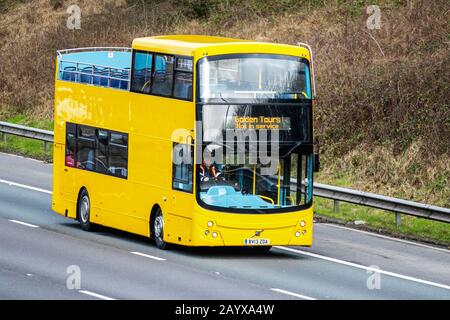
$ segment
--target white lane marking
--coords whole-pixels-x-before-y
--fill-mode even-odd
[[[34,228],[39,228],[39,226],[31,224],[16,220],[7,220],[14,223],[23,225]]]
[[[166,259],[154,256],[148,255],[143,253],[137,252],[130,252],[130,253],[141,256],[152,259],[160,261],[165,261]]]
[[[101,295],[90,291],[84,290],[79,290],[79,292],[87,295],[95,297],[100,299],[107,300],[117,300],[103,295]]]
[[[379,269],[373,268],[358,264],[342,260],[321,255],[300,250],[286,247],[275,246],[275,248],[295,253],[333,262],[340,264],[349,266],[369,271],[375,272],[402,279],[428,285],[450,290],[450,286],[430,281],[425,280],[392,272]]]
[[[274,291],[288,295],[289,295],[300,298],[307,300],[316,300],[318,299],[307,296],[296,293],[295,293],[288,291],[276,288],[271,288],[272,291]]]
[[[322,225],[329,226],[336,228],[348,230],[381,238],[395,241],[399,242],[413,245],[436,250],[441,251],[446,253],[450,253],[450,250],[443,248],[436,247],[429,245],[427,245],[420,243],[391,237],[367,231],[342,226],[329,223],[321,223]]]
[[[3,183],[12,186],[23,188],[48,194],[52,194],[52,191],[47,190],[39,188],[26,185],[17,183],[14,182],[1,179],[0,178],[0,183]]]

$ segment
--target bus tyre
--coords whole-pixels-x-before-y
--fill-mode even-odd
[[[162,212],[160,208],[158,208],[155,214],[155,219],[153,225],[153,232],[156,245],[158,248],[163,250],[167,248],[167,244],[164,240],[164,221]]]
[[[83,189],[80,194],[77,207],[77,215],[80,223],[81,229],[86,230],[84,231],[89,231],[93,229],[93,226],[90,221],[90,199],[88,193],[86,189]]]

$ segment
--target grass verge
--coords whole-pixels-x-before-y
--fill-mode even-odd
[[[358,205],[340,202],[339,207],[339,212],[335,213],[334,210],[333,200],[315,197],[314,202],[315,212],[326,221],[329,221],[341,224],[354,228],[362,229],[379,233],[390,235],[395,237],[421,241],[447,247],[450,248],[450,224],[404,215],[401,216],[401,225],[397,228],[394,213],[386,211]],[[364,221],[364,224],[355,224],[355,221]]]
[[[334,212],[334,201],[329,199],[314,197],[314,205],[315,213],[323,220],[346,225],[346,226],[375,232],[390,235],[395,237],[431,243],[450,248],[450,224],[401,214],[401,225],[397,227],[395,213],[388,211],[347,203],[339,202],[339,212]],[[363,186],[359,186],[357,177],[349,171],[341,170],[335,174],[325,171],[318,173],[314,178],[316,182],[360,190],[367,189]],[[410,199],[409,195],[399,193],[394,197],[405,199]],[[432,191],[430,186],[426,186],[426,194]],[[413,201],[424,202],[428,202],[423,200],[412,199]],[[355,224],[355,221],[363,221],[363,224]],[[384,192],[374,192],[382,194]]]
[[[51,144],[48,144],[48,150],[44,150],[44,142],[42,141],[9,135],[5,135],[5,138],[0,140],[0,151],[3,152],[17,154],[45,161],[52,161],[53,153],[53,149]],[[32,119],[23,115],[15,115],[2,121],[48,130],[53,130],[53,121],[46,119]]]

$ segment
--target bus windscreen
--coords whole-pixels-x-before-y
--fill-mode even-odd
[[[269,54],[233,54],[227,55],[205,57],[199,61],[199,100],[204,102],[213,100],[225,102],[235,99],[244,99],[257,101],[263,99],[292,100],[311,99],[310,71],[307,60],[299,57]]]

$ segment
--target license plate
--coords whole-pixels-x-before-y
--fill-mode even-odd
[[[244,239],[244,244],[247,245],[266,245],[270,244],[270,240],[269,239],[257,238],[246,238],[248,239]]]

